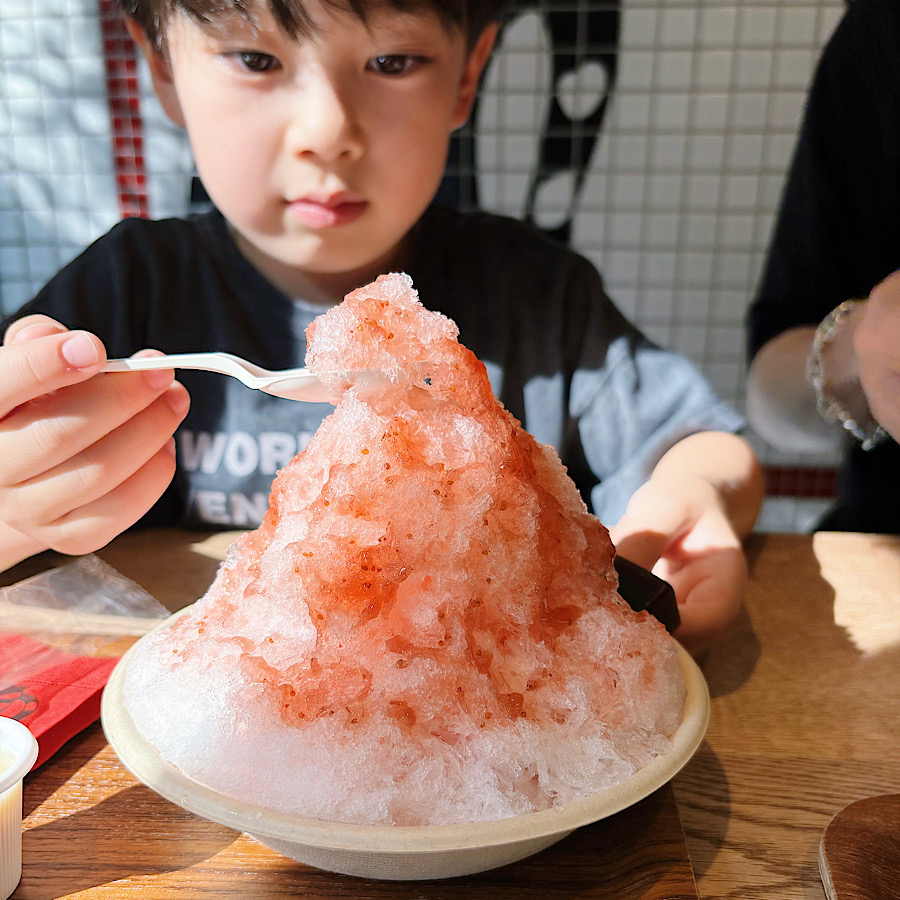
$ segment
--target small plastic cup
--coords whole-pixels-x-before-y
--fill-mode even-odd
[[[7,900],[21,880],[22,866],[22,780],[32,767],[38,755],[38,744],[28,729],[18,721],[0,715],[0,900]]]

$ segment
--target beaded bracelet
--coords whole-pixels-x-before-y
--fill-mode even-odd
[[[823,363],[823,350],[834,338],[842,323],[863,300],[846,300],[829,313],[817,327],[810,353],[807,360],[807,377],[815,393],[818,413],[827,421],[838,423],[858,441],[864,450],[871,450],[887,436],[886,432],[868,412],[868,423],[861,423],[834,397],[828,394],[829,386]],[[856,382],[855,387],[862,393],[861,385]]]

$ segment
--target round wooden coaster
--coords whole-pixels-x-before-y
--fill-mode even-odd
[[[828,900],[900,900],[900,794],[889,794],[864,799],[851,803],[836,814],[824,830],[819,849],[819,867]]]

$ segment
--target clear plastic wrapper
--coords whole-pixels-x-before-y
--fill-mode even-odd
[[[169,613],[153,596],[95,555],[89,555],[0,589],[0,716],[17,720],[27,727],[38,740],[39,752],[35,766],[39,766],[73,736],[98,719],[102,690],[119,656],[135,638],[159,624]]]
[[[89,554],[57,568],[51,569],[0,589],[0,631],[28,635],[58,646],[57,636],[65,636],[66,648],[82,653],[96,652],[122,636],[141,635],[151,629],[170,614],[152,595],[94,554]]]

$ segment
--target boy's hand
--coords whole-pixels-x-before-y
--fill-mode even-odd
[[[720,496],[708,481],[696,475],[683,474],[678,476],[656,475],[635,492],[621,520],[611,530],[612,539],[620,556],[649,569],[671,584],[676,594],[681,622],[674,636],[692,653],[698,653],[723,632],[738,610],[747,580],[747,568],[741,542],[724,510]]]
[[[93,552],[138,520],[162,494],[174,474],[174,430],[187,412],[190,400],[171,370],[97,376],[107,357],[100,339],[86,332],[71,332],[45,316],[29,316],[10,325],[0,349],[0,525],[0,569],[47,547],[69,554]]]

